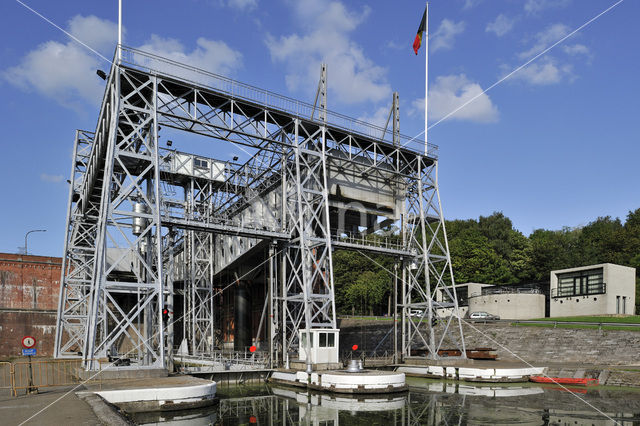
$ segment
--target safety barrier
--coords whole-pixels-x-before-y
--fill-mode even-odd
[[[28,393],[43,387],[66,386],[89,382],[86,380],[81,380],[78,374],[78,370],[82,369],[82,360],[76,359],[71,360],[41,360],[23,361],[11,363],[7,362],[0,362],[0,388],[9,390],[12,396],[17,396],[18,390],[24,390]],[[100,374],[89,380],[93,383],[101,383]]]
[[[0,362],[0,389],[5,389],[9,391],[12,396],[14,394],[13,385],[13,376],[12,371],[13,373],[12,364],[9,362]]]

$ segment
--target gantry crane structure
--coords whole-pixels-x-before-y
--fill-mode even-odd
[[[272,362],[282,363],[289,352],[299,349],[299,331],[317,328],[337,329],[332,254],[337,248],[392,256],[396,261],[396,277],[401,289],[397,302],[402,318],[401,356],[408,356],[419,346],[434,358],[443,345],[465,349],[460,319],[454,315],[434,326],[435,292],[442,289],[458,309],[437,180],[437,146],[417,147],[415,141],[399,133],[399,97],[395,93],[386,127],[379,127],[326,110],[327,72],[323,65],[315,105],[299,101],[135,49],[119,45],[109,73],[95,132],[77,131],[70,186],[55,348],[55,357],[82,357],[88,370],[97,368],[96,360],[111,355],[126,356],[133,367],[166,367],[174,346],[174,325],[183,323],[181,339],[191,354],[209,354],[219,346],[216,297],[227,288],[215,279],[237,275],[249,254],[258,255],[267,288],[265,325]],[[226,160],[160,147],[161,128],[197,136],[199,144],[213,143],[217,152],[225,151],[224,144],[233,144],[248,153],[246,161]],[[379,237],[380,228],[393,224],[400,233],[395,239]],[[176,296],[182,298],[182,316],[174,316]]]

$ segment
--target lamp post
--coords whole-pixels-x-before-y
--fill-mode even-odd
[[[28,231],[25,235],[25,247],[24,245],[25,251],[25,255],[29,254],[28,253],[27,242],[27,238],[30,233],[39,232],[46,232],[46,230],[42,229],[38,229],[36,230],[32,230]]]

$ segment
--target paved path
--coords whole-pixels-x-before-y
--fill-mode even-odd
[[[16,397],[9,396],[7,392],[0,395],[0,423],[4,425],[19,425],[32,416],[70,391],[74,386],[59,387],[42,389],[40,393],[29,395],[20,394]],[[59,425],[63,426],[78,425],[101,425],[105,424],[98,419],[89,405],[77,397],[73,391],[68,394],[32,419],[24,425]],[[82,390],[80,386],[76,391]]]

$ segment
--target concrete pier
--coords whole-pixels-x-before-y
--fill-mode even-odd
[[[123,380],[102,382],[102,384],[88,387],[89,391],[99,396],[109,403],[114,405],[128,413],[159,411],[183,410],[208,406],[216,403],[216,383],[212,381],[189,376],[174,376],[176,377],[154,378]]]
[[[343,370],[315,371],[309,374],[303,371],[289,370],[279,370],[272,373],[269,382],[334,393],[371,394],[375,394],[401,392],[407,390],[404,373],[373,370],[364,370],[357,372],[350,372]]]
[[[409,376],[442,379],[449,379],[473,382],[501,383],[528,382],[530,376],[546,374],[547,368],[542,366],[532,366],[522,363],[491,361],[481,361],[461,359],[453,360],[438,360],[414,359],[404,364],[394,366],[395,371],[404,373]]]

